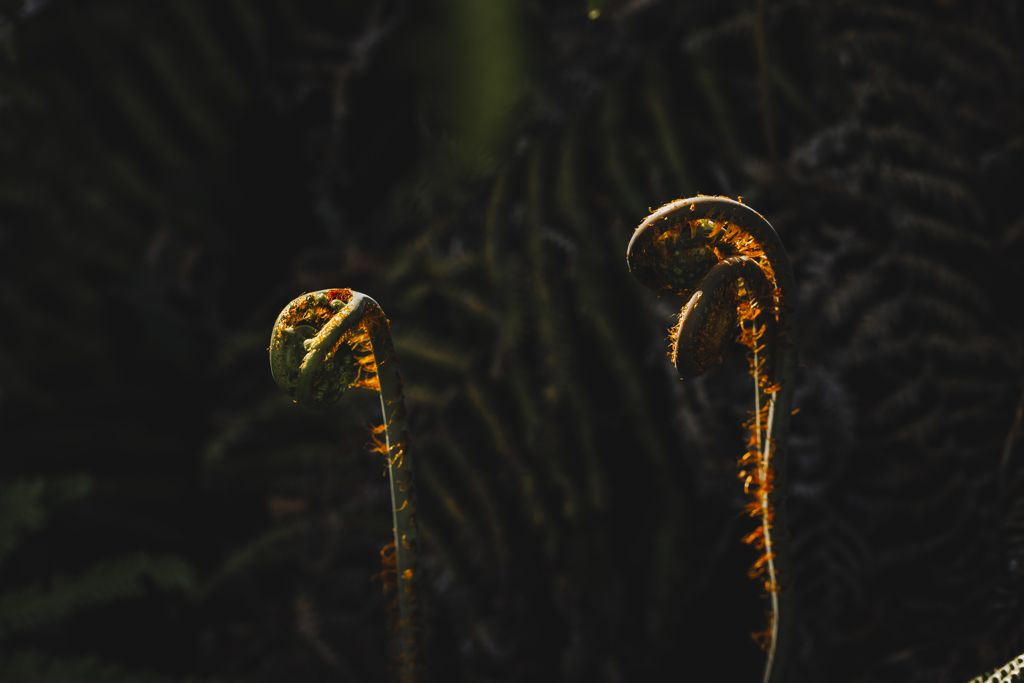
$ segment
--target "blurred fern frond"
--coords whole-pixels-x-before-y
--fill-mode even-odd
[[[141,595],[152,585],[161,590],[191,590],[194,584],[191,567],[182,559],[173,557],[153,558],[143,552],[132,557],[94,564],[76,579],[56,575],[46,584],[39,582],[24,588],[15,588],[0,584],[0,639],[8,642],[24,633],[108,603]],[[23,533],[40,529],[51,507],[67,503],[87,495],[92,487],[91,479],[83,475],[51,481],[42,479],[15,481],[0,489],[0,524],[3,553],[0,563],[12,554]],[[0,679],[27,683],[43,683],[49,681],[77,680],[101,683],[156,683],[173,679],[140,673],[131,673],[113,664],[102,664],[95,658],[68,660],[33,652],[11,652],[11,645],[0,659]]]
[[[144,553],[115,561],[98,563],[78,578],[55,577],[45,586],[38,584],[18,590],[9,590],[0,595],[0,637],[8,636],[61,618],[78,611],[114,600],[137,596],[143,594],[146,578],[161,590],[189,590],[194,586],[190,566],[179,558],[152,558]]]
[[[0,677],[12,683],[64,683],[71,681],[86,683],[203,683],[200,679],[192,678],[181,679],[144,673],[134,673],[112,664],[101,662],[94,658],[83,658],[71,660],[55,660],[42,654],[29,652],[12,655],[0,655]]]

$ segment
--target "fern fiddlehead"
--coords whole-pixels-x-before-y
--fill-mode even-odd
[[[301,405],[316,410],[328,409],[351,386],[361,386],[379,391],[384,423],[373,432],[376,449],[386,455],[391,495],[394,541],[381,552],[386,572],[393,570],[396,576],[398,658],[400,681],[410,683],[419,679],[423,667],[421,654],[422,622],[419,602],[417,562],[418,536],[412,462],[408,452],[408,441],[402,377],[391,338],[388,320],[377,302],[364,294],[347,289],[330,289],[305,294],[295,299],[282,310],[274,326],[269,349],[272,374],[279,387]],[[386,441],[380,442],[375,436],[383,432]]]
[[[763,551],[749,573],[752,578],[762,578],[771,610],[768,631],[754,636],[767,653],[763,682],[778,683],[782,678],[793,622],[791,590],[782,590],[789,564],[784,505],[785,442],[788,432],[796,362],[796,332],[793,316],[793,273],[786,251],[771,225],[758,212],[725,197],[698,197],[672,201],[647,217],[636,230],[627,249],[627,263],[632,274],[644,285],[659,293],[682,295],[689,298],[672,333],[671,359],[683,379],[699,376],[718,360],[739,325],[738,341],[746,347],[755,384],[755,408],[749,423],[751,434],[747,452],[740,460],[744,490],[755,497],[746,510],[762,522],[744,541]]]

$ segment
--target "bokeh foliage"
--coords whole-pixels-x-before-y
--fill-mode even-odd
[[[277,393],[265,364],[270,324],[298,292],[345,285],[371,294],[389,314],[404,367],[419,480],[430,662],[435,680],[631,680],[650,677],[754,679],[762,659],[746,634],[763,626],[757,587],[744,576],[754,552],[738,542],[747,526],[736,469],[751,392],[740,350],[703,378],[683,383],[671,376],[664,337],[681,303],[645,293],[624,270],[625,243],[648,209],[694,192],[740,196],[773,222],[794,260],[800,305],[801,364],[791,445],[791,517],[799,623],[791,680],[959,681],[1023,651],[1024,497],[1020,437],[1024,337],[1017,293],[1024,220],[1015,200],[1022,174],[1022,23],[1015,2],[768,2],[369,0],[309,1],[56,0],[4,4],[0,56],[0,475],[5,485],[89,471],[96,489],[68,515],[52,515],[0,568],[0,592],[125,556],[176,557],[198,577],[186,594],[151,591],[133,600],[100,603],[18,637],[40,680],[47,661],[80,661],[82,680],[114,680],[132,670],[244,680],[387,680],[387,636],[378,571],[390,524],[381,461],[365,449],[376,398],[356,389],[323,416],[305,412]]]

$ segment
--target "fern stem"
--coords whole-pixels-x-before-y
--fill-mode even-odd
[[[368,332],[376,366],[382,412],[384,420],[396,559],[398,602],[398,633],[401,656],[401,682],[420,679],[420,647],[422,625],[418,586],[417,558],[419,541],[416,519],[416,505],[412,461],[408,451],[408,438],[402,376],[391,338],[388,320],[376,302],[367,297],[367,310],[364,316],[364,324]]]

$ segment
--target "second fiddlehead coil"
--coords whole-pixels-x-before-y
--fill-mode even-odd
[[[763,551],[750,573],[752,578],[762,578],[771,610],[769,630],[755,637],[767,652],[763,683],[778,683],[782,678],[793,623],[791,591],[783,590],[789,564],[784,505],[785,442],[788,431],[796,361],[796,331],[793,322],[793,274],[785,249],[771,225],[759,213],[740,203],[723,197],[697,197],[675,201],[660,208],[641,223],[630,241],[626,256],[631,273],[653,291],[689,297],[672,332],[672,360],[683,379],[699,376],[718,360],[739,324],[740,332],[736,340],[748,348],[751,372],[755,380],[755,404],[747,453],[740,460],[744,490],[754,496],[747,511],[761,520],[761,525],[743,540]]]

